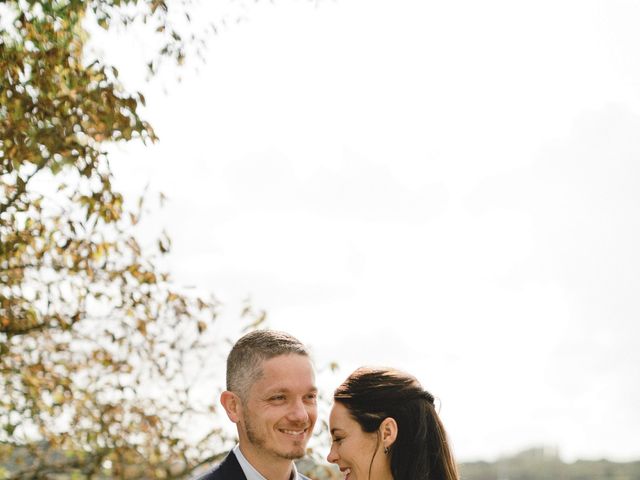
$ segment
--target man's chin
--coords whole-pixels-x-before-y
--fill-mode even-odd
[[[279,452],[279,456],[288,460],[296,460],[301,458],[305,456],[306,452],[305,446],[301,445],[290,449]]]
[[[298,451],[294,451],[282,454],[281,455],[282,458],[289,460],[295,460],[303,458],[305,454],[305,450],[302,450]]]

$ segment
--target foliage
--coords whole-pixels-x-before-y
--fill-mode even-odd
[[[640,461],[621,463],[604,460],[591,461],[579,460],[573,463],[565,463],[560,459],[555,451],[543,448],[533,448],[509,457],[501,458],[494,462],[469,462],[460,464],[461,477],[466,480],[496,480],[506,478],[514,480],[542,480],[546,479],[561,480],[635,480],[640,479]]]
[[[13,464],[11,471],[0,469],[0,478],[53,478],[58,474],[73,474],[75,478],[182,478],[200,464],[214,458],[226,438],[213,426],[198,437],[188,430],[200,414],[208,417],[201,425],[209,424],[211,412],[197,402],[195,387],[216,343],[206,330],[215,317],[216,301],[189,296],[175,287],[162,267],[162,256],[170,250],[170,240],[164,235],[152,247],[140,245],[134,233],[145,207],[142,201],[130,208],[114,186],[105,146],[115,142],[157,140],[151,126],[138,116],[143,95],[124,91],[119,84],[117,70],[98,59],[90,62],[83,56],[88,21],[107,28],[139,21],[149,25],[166,40],[147,67],[154,72],[162,57],[181,62],[185,51],[184,37],[171,25],[169,3],[161,0],[9,0],[0,4],[0,287],[0,465]],[[15,454],[26,449],[30,456]]]

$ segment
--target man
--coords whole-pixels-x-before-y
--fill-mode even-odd
[[[220,400],[230,420],[236,424],[239,442],[218,467],[203,476],[199,480],[310,480],[296,471],[293,460],[303,457],[317,417],[317,392],[313,367],[307,350],[301,342],[286,333],[260,329],[245,335],[236,342],[227,358],[226,389],[222,394]]]

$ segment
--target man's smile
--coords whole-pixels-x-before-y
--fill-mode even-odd
[[[277,430],[281,433],[293,437],[299,437],[303,438],[306,434],[308,430],[308,428],[298,429],[292,429],[278,428]]]

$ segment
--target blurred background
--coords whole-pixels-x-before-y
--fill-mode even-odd
[[[158,42],[143,24],[107,29],[88,23],[84,55],[117,67],[119,84],[127,92],[145,92],[138,113],[152,125],[159,142],[105,142],[114,185],[128,203],[142,194],[164,200],[136,226],[141,245],[163,235],[171,238],[171,253],[159,262],[177,283],[196,293],[215,293],[217,319],[207,331],[217,338],[237,338],[249,322],[291,332],[312,348],[319,371],[319,386],[326,397],[354,369],[363,364],[396,366],[413,374],[438,398],[441,415],[466,478],[588,478],[640,478],[638,463],[613,467],[640,458],[640,361],[637,290],[640,285],[640,192],[640,34],[636,27],[640,6],[628,1],[451,2],[367,0],[303,1],[280,0],[275,2],[185,3],[189,18],[182,26],[209,32],[205,47],[199,54],[189,51],[184,65],[159,68],[150,81],[147,59]],[[212,377],[192,391],[203,403],[215,403],[228,342],[217,346]],[[316,451],[326,456],[328,438],[320,432]],[[222,420],[215,420],[227,436],[233,433]],[[517,476],[530,467],[538,476]],[[244,308],[250,320],[235,320]]]

